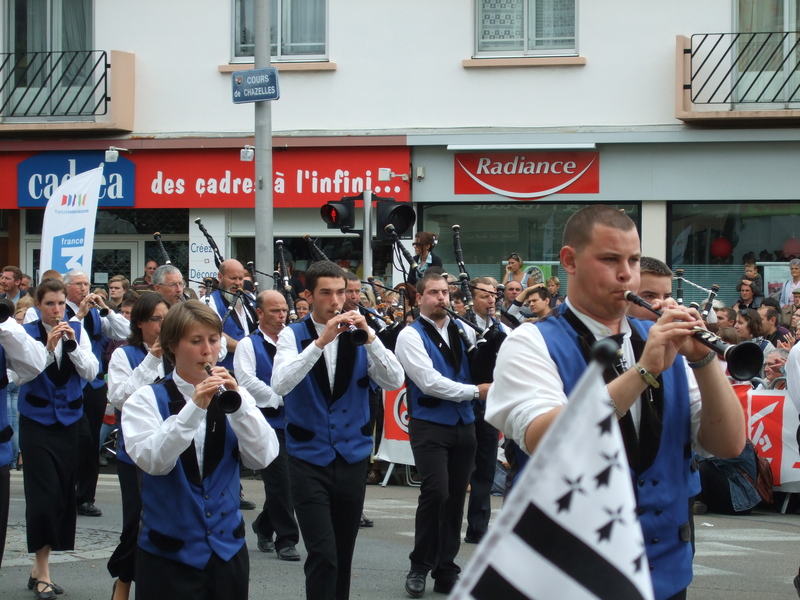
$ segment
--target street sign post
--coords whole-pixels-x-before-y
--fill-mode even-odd
[[[277,100],[280,96],[277,67],[268,67],[241,71],[232,72],[232,94],[234,104]]]

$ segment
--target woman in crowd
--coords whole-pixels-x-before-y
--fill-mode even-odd
[[[125,346],[117,348],[111,356],[108,373],[109,400],[117,412],[117,423],[121,422],[121,413],[128,398],[141,388],[155,382],[165,375],[159,338],[162,322],[170,307],[167,299],[154,291],[143,295],[135,302],[131,310],[131,333]],[[109,560],[107,567],[110,574],[115,578],[113,600],[127,600],[132,582],[135,577],[135,559],[140,516],[142,507],[140,491],[141,475],[125,450],[124,437],[120,432],[117,454],[117,469],[122,501],[122,530],[119,544]]]
[[[28,584],[38,599],[51,600],[64,590],[52,582],[49,569],[50,550],[65,551],[74,549],[76,518],[76,476],[78,445],[78,423],[83,413],[82,387],[84,381],[92,381],[96,376],[100,365],[91,350],[90,340],[80,323],[63,321],[66,304],[66,287],[58,280],[48,280],[41,283],[36,289],[36,305],[41,319],[23,326],[30,336],[45,345],[47,356],[44,370],[37,376],[27,381],[22,377],[18,404],[20,415],[20,450],[25,459],[24,484],[28,552],[35,552],[34,564]],[[68,345],[76,345],[71,352]]]
[[[297,315],[298,320],[305,318],[308,314],[310,310],[310,305],[305,299],[301,298],[297,298],[294,302],[295,302],[295,308]]]
[[[408,283],[415,285],[418,279],[424,275],[428,267],[432,266],[443,267],[442,259],[433,253],[433,249],[438,241],[435,234],[427,232],[417,232],[413,245],[415,252],[414,258],[418,265],[417,269],[411,269],[407,279]]]
[[[516,253],[511,253],[507,259],[506,271],[505,271],[502,282],[504,285],[510,281],[515,281],[521,283],[524,289],[525,285],[523,282],[526,278],[526,275],[523,269],[523,262],[520,255]]]
[[[175,368],[162,382],[141,388],[124,403],[122,426],[128,454],[142,471],[142,524],[136,561],[136,597],[149,600],[184,598],[245,600],[248,596],[249,562],[245,540],[245,526],[239,507],[239,460],[246,469],[264,469],[278,453],[278,439],[250,396],[223,367],[214,367],[207,374],[206,365],[215,364],[219,355],[222,331],[221,322],[215,311],[202,302],[189,300],[171,308],[162,322],[160,336],[161,351]],[[221,387],[238,392],[241,402],[239,408],[226,416],[215,397]]]
[[[119,312],[121,303],[126,292],[130,291],[130,283],[128,279],[121,275],[117,275],[109,279],[108,286],[108,292],[109,298],[107,302],[110,309]]]
[[[764,333],[763,322],[760,315],[757,310],[751,309],[738,310],[735,327],[740,336],[742,341],[751,341],[757,343],[761,348],[765,356],[772,350],[774,350],[774,346],[767,340],[763,337]]]

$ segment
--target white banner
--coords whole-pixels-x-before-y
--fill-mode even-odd
[[[79,269],[87,273],[91,282],[92,254],[100,187],[103,179],[103,164],[97,168],[80,174],[65,181],[54,191],[49,200],[45,211],[42,234],[40,262],[40,272],[52,269],[63,274],[73,269]]]

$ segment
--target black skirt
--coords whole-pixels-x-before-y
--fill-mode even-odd
[[[26,524],[28,552],[35,552],[49,545],[53,551],[65,551],[74,550],[76,523],[76,471],[78,447],[78,423],[67,426],[59,424],[45,426],[20,414],[19,423],[20,450],[26,463],[23,473],[26,507]]]

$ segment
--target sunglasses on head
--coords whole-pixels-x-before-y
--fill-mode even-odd
[[[509,258],[514,258],[518,260],[521,260],[520,256],[518,254],[514,253],[513,253],[509,255]]]

